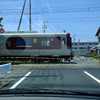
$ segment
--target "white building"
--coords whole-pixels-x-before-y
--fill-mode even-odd
[[[72,45],[72,53],[75,55],[86,55],[90,54],[90,48],[94,47],[94,46],[98,45],[98,42],[73,42]]]
[[[96,46],[97,48],[97,54],[100,55],[100,26],[99,29],[97,31],[96,35],[98,39],[98,45]]]

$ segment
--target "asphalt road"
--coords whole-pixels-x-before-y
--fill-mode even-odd
[[[12,65],[12,71],[10,72],[8,72],[8,82],[0,88],[7,89],[27,88],[26,89],[32,88],[51,89],[60,89],[73,90],[77,90],[96,91],[100,91],[100,64],[98,60],[74,60],[70,62],[72,63],[55,64],[28,64]]]

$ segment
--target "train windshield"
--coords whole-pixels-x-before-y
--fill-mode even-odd
[[[100,0],[60,0],[4,0],[0,0],[0,90],[15,90],[24,91],[28,90],[28,91],[36,89],[56,90],[73,91],[82,91],[94,93],[100,93]]]

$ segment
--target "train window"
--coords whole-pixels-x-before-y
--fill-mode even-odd
[[[32,45],[32,39],[28,38],[26,39],[18,38],[16,41],[17,48],[18,47],[31,47]]]
[[[62,39],[62,45],[65,45],[65,39]]]
[[[16,40],[16,45],[17,47],[21,47],[25,46],[25,42],[24,39],[20,38],[19,38],[17,39]]]
[[[25,46],[28,47],[32,47],[32,39],[28,38],[23,40],[25,41]]]
[[[37,39],[33,39],[33,43],[37,43]]]

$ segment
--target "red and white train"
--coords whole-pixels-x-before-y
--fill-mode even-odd
[[[70,61],[70,60],[73,56],[71,52],[71,40],[70,33],[40,33],[24,32],[3,32],[5,33],[0,33],[0,57],[35,57],[42,58],[40,57],[44,58],[43,57],[50,59],[48,58],[59,58],[59,60],[63,59],[63,58],[69,61]]]

